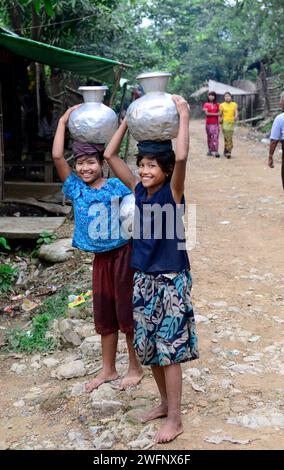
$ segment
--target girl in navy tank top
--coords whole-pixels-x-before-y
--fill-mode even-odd
[[[172,95],[180,118],[180,124],[176,144],[176,153],[172,151],[171,141],[154,142],[150,141],[139,142],[137,160],[139,180],[132,172],[125,162],[119,158],[118,153],[124,135],[127,129],[127,122],[124,120],[107,147],[104,156],[114,173],[134,192],[136,203],[133,239],[132,266],[135,270],[134,279],[133,305],[135,329],[134,345],[138,358],[143,365],[150,365],[160,394],[161,401],[160,405],[145,413],[141,418],[145,422],[161,417],[166,417],[165,423],[156,434],[155,439],[157,443],[169,442],[183,432],[181,413],[182,376],[181,363],[198,358],[198,347],[194,317],[190,294],[192,284],[188,257],[185,247],[184,227],[182,220],[185,205],[184,192],[184,185],[189,144],[189,106],[181,96]]]

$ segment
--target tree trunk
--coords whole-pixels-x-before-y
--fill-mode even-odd
[[[22,18],[21,11],[19,5],[16,4],[16,5],[11,6],[10,13],[10,19],[12,27],[15,32],[20,35],[22,34]]]
[[[4,200],[4,144],[3,125],[3,120],[2,99],[2,92],[1,81],[0,84],[0,201]]]
[[[268,91],[266,73],[265,68],[263,63],[261,60],[260,65],[260,77],[262,84],[263,91],[265,104],[265,110],[264,108],[265,114],[269,114],[270,112],[270,105]]]
[[[32,2],[32,23],[31,38],[36,41],[40,41],[41,35],[41,20],[39,16],[35,10],[34,4]]]
[[[35,66],[36,88],[37,113],[38,117],[38,127],[40,122],[41,114],[41,98],[40,94],[41,82],[42,82],[41,77],[43,77],[43,83],[44,81],[44,67],[42,64],[36,63]],[[41,27],[41,19],[37,13],[35,9],[33,2],[32,4],[32,30],[31,35],[33,40],[38,41],[40,41],[42,28]]]

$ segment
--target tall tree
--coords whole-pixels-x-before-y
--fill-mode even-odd
[[[278,71],[284,70],[284,53],[283,49],[284,31],[281,21],[275,19],[284,17],[284,0],[209,0],[131,0],[17,0],[11,3],[7,0],[0,0],[1,16],[6,23],[10,17],[10,27],[29,37],[36,37],[48,43],[73,50],[116,59],[134,65],[134,70],[127,73],[130,78],[134,78],[137,72],[149,69],[166,69],[172,72],[171,91],[178,91],[187,95],[209,78],[230,83],[237,78],[249,77],[248,66],[254,61],[265,58],[271,62],[273,70]]]

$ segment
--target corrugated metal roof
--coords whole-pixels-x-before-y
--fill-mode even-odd
[[[249,92],[233,86],[214,81],[215,80],[209,80],[208,85],[209,92],[210,91],[214,91],[219,95],[223,95],[227,92],[229,92],[233,95],[237,96],[238,95],[251,95],[255,93],[253,92]]]
[[[205,85],[198,90],[191,94],[191,98],[192,97],[196,98],[209,91],[214,91],[218,95],[223,95],[227,92],[229,92],[234,96],[250,95],[257,94],[256,92],[252,92],[246,91],[236,87],[219,82],[213,80],[209,80],[207,86],[205,86]]]

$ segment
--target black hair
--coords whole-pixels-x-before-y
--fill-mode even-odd
[[[146,158],[152,160],[156,160],[156,161],[158,165],[165,174],[166,176],[166,180],[167,182],[171,180],[171,179],[175,164],[175,154],[173,150],[170,150],[170,151],[153,154],[144,154],[138,153],[136,156],[136,163],[138,167],[140,163],[143,158]]]
[[[214,91],[210,91],[210,93],[209,91],[207,96],[209,99],[210,94],[212,96],[214,96],[214,103],[215,103],[217,99],[217,95]]]
[[[100,165],[101,163],[101,166],[104,162],[104,152],[98,152],[93,154],[97,159]]]
[[[72,157],[74,158],[75,165],[76,164],[76,160],[81,157],[89,158],[90,157],[95,157],[100,165],[102,165],[104,163],[104,159],[103,152],[101,152],[97,151],[92,154],[80,155]]]

